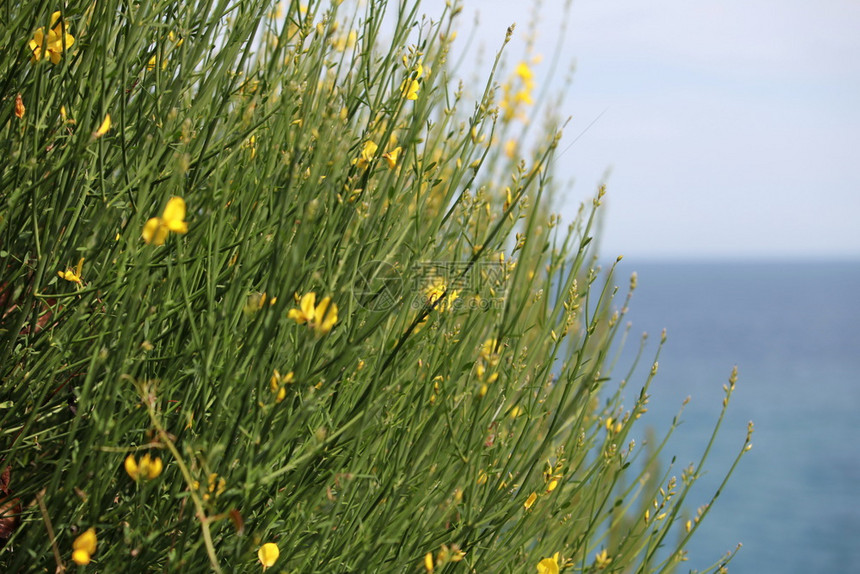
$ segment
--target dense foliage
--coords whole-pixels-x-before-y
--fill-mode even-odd
[[[657,363],[618,379],[612,373],[614,344],[630,294],[618,296],[611,270],[599,271],[590,242],[602,188],[568,225],[548,210],[552,160],[561,132],[536,137],[533,61],[505,67],[500,55],[482,92],[458,88],[448,61],[458,6],[449,6],[438,20],[421,17],[415,2],[275,3],[261,0],[76,1],[4,3],[0,11],[0,152],[0,404],[0,570],[37,573],[77,567],[103,572],[440,572],[656,572],[674,569],[707,507],[688,520],[682,505],[706,458],[678,471],[657,464],[664,440],[636,446],[632,429],[646,406]],[[632,404],[623,405],[623,391],[638,377]]]

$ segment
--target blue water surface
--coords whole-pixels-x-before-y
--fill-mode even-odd
[[[651,389],[650,408],[642,423],[665,430],[685,397],[692,397],[668,451],[678,456],[677,473],[690,462],[697,461],[720,411],[723,389],[734,365],[738,365],[739,382],[722,429],[707,465],[708,471],[687,503],[693,509],[709,500],[743,443],[748,420],[754,421],[753,449],[747,454],[689,546],[689,560],[680,570],[704,569],[741,542],[743,546],[729,568],[736,573],[860,572],[860,311],[860,262],[640,262],[623,260],[615,281],[624,289],[630,272],[638,272],[638,284],[627,317],[632,323],[631,336],[616,375],[620,376],[642,331],[650,333],[648,348],[652,355],[663,327],[669,335],[659,360],[659,373]],[[625,401],[631,405],[645,374],[645,368],[633,379]]]

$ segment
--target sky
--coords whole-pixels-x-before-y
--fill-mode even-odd
[[[581,137],[556,161],[559,181],[566,181],[558,210],[570,221],[579,205],[605,180],[608,188],[600,246],[603,256],[625,255],[646,259],[779,259],[860,258],[860,3],[856,0],[747,0],[743,2],[668,0],[578,0],[573,2],[565,35],[561,34],[564,1],[543,0],[538,9],[529,0],[465,0],[458,33],[461,40],[470,34],[478,16],[474,47],[484,47],[484,61],[475,65],[489,70],[489,56],[499,45],[509,24],[518,23],[508,58],[513,65],[523,55],[529,21],[538,14],[536,51],[545,57],[534,69],[539,88],[544,82],[559,90],[567,70],[575,65],[572,84],[564,94],[561,114],[572,117],[560,149],[581,133]],[[548,77],[552,53],[560,40],[561,61],[556,73]],[[438,15],[444,0],[424,0],[421,11]]]

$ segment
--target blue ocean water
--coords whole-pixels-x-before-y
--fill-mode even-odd
[[[735,364],[740,376],[723,428],[706,466],[709,470],[687,503],[692,509],[708,501],[742,445],[749,419],[756,423],[752,450],[746,455],[689,546],[689,560],[679,571],[707,568],[740,542],[742,546],[729,571],[744,574],[763,573],[860,572],[860,309],[860,262],[640,262],[623,260],[614,281],[626,289],[629,273],[638,272],[638,284],[627,317],[633,324],[624,358],[628,358],[643,331],[650,333],[648,349],[653,353],[663,327],[669,336],[660,357],[658,375],[652,386],[650,408],[642,423],[665,430],[685,397],[692,397],[667,453],[678,455],[677,470],[698,459],[719,413],[725,384]],[[644,370],[631,382],[628,405],[644,379]]]

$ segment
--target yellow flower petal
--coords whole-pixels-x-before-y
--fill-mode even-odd
[[[264,570],[273,565],[277,560],[279,556],[279,547],[274,543],[268,542],[270,543],[263,544],[257,551],[258,558],[262,565]]]
[[[77,537],[73,543],[73,550],[78,551],[82,551],[89,555],[96,553],[97,543],[97,536],[94,528],[90,528]]]
[[[147,244],[163,245],[167,236],[168,231],[167,227],[162,225],[161,219],[157,217],[152,217],[145,224],[142,233],[142,237]]]
[[[558,553],[557,553],[551,558],[544,558],[537,564],[536,568],[539,574],[559,574]]]
[[[151,457],[148,453],[143,455],[140,462],[140,471],[148,480],[152,480],[156,478],[161,474],[163,467],[163,463],[159,457]]]
[[[374,158],[379,146],[374,141],[367,141],[364,145],[358,158],[353,159],[352,164],[356,165],[360,168],[366,168]]]
[[[393,169],[396,165],[398,160],[399,155],[401,151],[401,147],[398,146],[391,151],[386,153],[382,156],[386,161],[388,165],[389,169]]]
[[[603,548],[603,550],[595,554],[595,563],[598,569],[605,569],[611,563],[612,559],[608,554],[607,550]]]
[[[110,114],[106,114],[104,120],[94,134],[95,138],[99,138],[106,134],[111,128],[111,121]]]
[[[124,462],[124,467],[127,473],[133,480],[137,481],[140,475],[140,471],[136,461],[133,455],[129,454],[126,458]]]
[[[301,311],[305,321],[310,321],[314,319],[315,313],[315,292],[309,292],[302,297],[300,303]]]
[[[401,94],[405,99],[410,100],[418,100],[418,93],[420,89],[420,83],[415,79],[407,79],[402,83],[401,88]]]
[[[520,77],[522,80],[527,81],[533,79],[533,73],[526,62],[520,62],[515,70],[516,75]]]
[[[325,297],[315,309],[315,320],[316,318],[315,330],[321,335],[330,332],[337,320],[337,313],[338,309],[336,304],[331,302],[330,297]]]
[[[433,558],[432,553],[428,552],[424,558],[424,566],[426,571],[430,574],[434,573],[434,569]]]
[[[91,558],[90,554],[83,550],[74,550],[72,554],[72,559],[75,563],[79,565],[84,566],[90,563]]]
[[[163,213],[162,218],[167,224],[171,231],[176,231],[175,227],[185,226],[184,220],[186,213],[186,205],[184,200],[180,197],[172,197],[168,202]],[[184,231],[179,231],[180,233],[184,233],[188,230]]]
[[[179,197],[172,197],[168,202],[161,217],[150,218],[146,223],[142,232],[142,237],[147,244],[163,245],[170,231],[177,233],[183,234],[187,232],[187,224],[184,220],[186,209],[185,201]]]
[[[62,271],[58,271],[58,276],[63,279],[70,282],[81,284],[82,282],[81,278],[72,271],[70,270],[64,272]]]
[[[158,457],[153,457],[148,453],[143,455],[138,463],[132,454],[127,456],[124,462],[124,467],[129,476],[134,480],[137,481],[141,478],[152,480],[158,477],[161,473],[163,469],[163,461]]]

